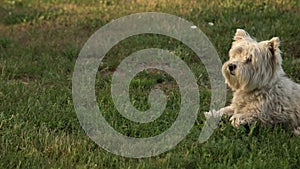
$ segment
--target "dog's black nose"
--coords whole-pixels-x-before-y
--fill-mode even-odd
[[[232,71],[236,69],[236,65],[234,64],[229,64],[228,67],[230,71]]]

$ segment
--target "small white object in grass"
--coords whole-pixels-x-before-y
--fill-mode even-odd
[[[213,26],[214,26],[214,23],[212,22],[208,22],[208,25]]]
[[[194,25],[190,27],[192,28],[190,29],[196,29],[198,27]]]

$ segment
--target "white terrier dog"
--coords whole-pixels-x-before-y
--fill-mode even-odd
[[[230,117],[231,124],[236,127],[242,124],[250,124],[256,121],[260,121],[268,125],[283,124],[292,129],[294,134],[300,135],[300,85],[287,78],[281,66],[282,62],[281,53],[279,47],[279,38],[275,37],[270,40],[258,42],[251,38],[247,32],[241,29],[237,29],[232,46],[229,52],[229,61],[225,62],[222,68],[222,72],[225,79],[225,83],[232,89],[234,93],[231,105],[227,107],[223,108],[218,111],[205,112],[206,117],[217,115],[226,115]]]

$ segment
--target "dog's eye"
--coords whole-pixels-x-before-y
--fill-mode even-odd
[[[252,56],[251,54],[248,58],[247,56],[246,63],[248,63],[252,62]]]

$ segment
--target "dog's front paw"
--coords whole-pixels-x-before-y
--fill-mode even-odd
[[[243,114],[235,114],[231,116],[230,121],[232,126],[235,127],[239,127],[240,125],[247,124],[249,120],[248,118],[249,117]]]
[[[300,127],[298,127],[294,129],[293,134],[297,136],[300,136]]]
[[[208,119],[212,117],[213,116],[213,112],[214,110],[208,112],[204,112],[205,118]]]
[[[205,112],[204,114],[206,119],[208,119],[212,117],[219,117],[223,115],[223,112],[221,111],[212,110],[208,112]]]

